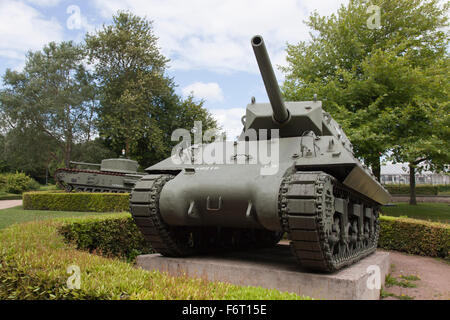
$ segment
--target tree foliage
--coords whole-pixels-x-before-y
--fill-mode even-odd
[[[94,63],[97,77],[101,87],[101,105],[98,111],[100,133],[115,151],[125,148],[127,155],[147,165],[158,161],[169,155],[171,145],[170,138],[172,131],[180,126],[193,126],[193,119],[203,121],[205,126],[216,127],[215,122],[201,104],[197,104],[190,98],[185,101],[175,94],[173,81],[165,75],[167,59],[161,54],[157,45],[158,38],[153,33],[152,22],[127,12],[119,12],[113,18],[113,24],[106,26],[101,30],[86,36],[86,42],[89,52],[90,59]]]
[[[396,161],[412,162],[425,158],[438,169],[449,162],[449,146],[448,65],[448,36],[444,29],[449,26],[447,15],[449,4],[440,5],[438,0],[350,0],[349,4],[340,8],[337,13],[325,18],[314,12],[306,23],[312,30],[312,41],[287,46],[288,66],[282,70],[287,74],[283,90],[286,98],[292,100],[310,99],[315,92],[323,100],[324,108],[331,113],[344,128],[355,147],[356,154],[375,169],[379,166],[380,155],[390,155]],[[378,5],[381,13],[381,28],[371,29],[367,23],[371,13],[367,11],[370,5]]]
[[[167,59],[158,51],[157,38],[153,33],[151,22],[126,12],[120,12],[113,17],[113,23],[93,34],[87,34],[84,45],[71,42],[49,43],[41,51],[28,52],[23,72],[7,70],[3,77],[4,86],[0,91],[0,171],[23,171],[43,181],[46,174],[62,166],[68,167],[71,160],[98,163],[103,159],[118,156],[125,147],[128,156],[135,159],[145,167],[171,155],[171,148],[176,142],[171,142],[171,133],[178,128],[191,128],[195,121],[202,121],[205,129],[216,128],[217,123],[203,106],[203,101],[197,102],[191,97],[184,99],[176,94],[173,80],[165,75]],[[96,71],[90,73],[86,63],[90,61]]]
[[[83,141],[90,133],[92,127],[93,115],[91,105],[96,103],[91,78],[84,66],[85,53],[82,47],[71,42],[64,42],[57,44],[52,42],[44,47],[42,51],[31,52],[27,54],[25,66],[22,72],[7,70],[3,78],[5,88],[0,93],[1,112],[16,138],[25,135],[38,144],[35,145],[43,151],[48,151],[56,161],[63,160],[67,167],[71,159],[73,144]],[[49,145],[56,146],[56,149],[49,150]],[[26,147],[19,143],[16,147]],[[34,132],[31,136],[25,133]],[[42,140],[36,138],[42,136]]]

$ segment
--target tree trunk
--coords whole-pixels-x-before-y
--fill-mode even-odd
[[[72,134],[69,134],[66,138],[66,142],[64,158],[66,168],[70,168],[70,164],[72,151],[72,140],[73,142]]]
[[[70,142],[66,144],[64,159],[65,165],[66,168],[70,168],[71,154],[71,144]]]
[[[126,138],[125,154],[125,157],[128,157],[130,152],[130,147],[129,138]]]
[[[416,184],[415,177],[415,169],[414,165],[410,163],[409,166],[410,184],[410,200],[409,204],[412,205],[417,205],[416,196],[416,192],[415,188]]]
[[[381,167],[380,158],[378,157],[374,163],[372,165],[372,171],[378,181],[381,181],[380,176],[381,178]]]

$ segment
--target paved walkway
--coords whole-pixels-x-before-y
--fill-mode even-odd
[[[18,206],[22,205],[22,200],[4,200],[0,201],[0,210]]]
[[[421,279],[417,281],[411,281],[418,286],[415,288],[405,288],[398,286],[389,287],[384,290],[390,293],[393,293],[399,296],[403,294],[412,297],[416,300],[450,300],[450,263],[433,258],[406,254],[394,251],[387,251],[390,253],[391,265],[390,275],[401,281],[401,275],[406,276],[416,275]],[[396,298],[389,297],[388,300]]]
[[[391,266],[390,271],[390,275],[394,277],[399,281],[402,280],[401,276],[418,276],[420,280],[410,282],[417,284],[417,288],[404,288],[399,286],[385,287],[384,290],[389,293],[392,293],[398,296],[405,295],[417,300],[450,300],[450,263],[436,258],[426,257],[414,255],[410,255],[395,251],[388,251],[390,255]],[[280,243],[289,244],[289,240],[281,240]],[[389,297],[384,300],[398,300],[394,297]],[[385,250],[378,249],[377,251],[384,252]]]

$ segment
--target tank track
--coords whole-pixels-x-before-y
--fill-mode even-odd
[[[64,172],[67,173],[79,173],[96,174],[100,174],[118,176],[125,176],[125,174],[114,172],[102,171],[98,171],[79,169],[75,169],[63,168],[61,169],[57,169],[54,174],[54,179],[58,187],[65,190],[66,192],[70,192],[74,190],[81,192],[96,192],[121,193],[125,193],[131,191],[128,189],[112,188],[96,187],[84,185],[69,184],[65,182],[58,178],[58,173]]]
[[[322,172],[296,172],[285,176],[282,182],[279,195],[279,209],[280,221],[283,229],[289,236],[291,252],[302,266],[315,271],[326,272],[332,272],[354,263],[372,253],[376,250],[379,234],[378,212],[379,208],[378,204],[355,191],[344,186],[331,176]],[[370,209],[371,216],[367,217],[366,210],[362,210],[363,219],[350,214],[345,216],[335,211],[335,198],[346,200],[350,204],[357,204]]]
[[[244,249],[254,247],[268,247],[276,245],[283,235],[265,230],[263,230],[211,227],[186,227],[170,226],[165,223],[162,218],[159,209],[159,202],[160,194],[165,184],[175,177],[167,174],[160,175],[147,175],[138,182],[130,195],[130,211],[137,225],[153,249],[162,255],[174,257],[181,257],[199,253],[223,251],[229,249]]]
[[[159,197],[164,185],[174,177],[170,175],[147,175],[138,182],[130,195],[130,210],[135,221],[146,239],[151,245],[154,250],[166,256],[179,257],[195,253],[191,237],[187,232],[183,232],[182,228],[171,228],[162,220],[159,208]]]

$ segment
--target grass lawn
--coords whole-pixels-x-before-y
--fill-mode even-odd
[[[406,203],[396,203],[396,205],[391,207],[382,207],[382,211],[384,215],[392,216],[397,217],[405,217],[433,221],[446,223],[450,223],[450,205],[447,203],[418,203],[417,205],[413,206]]]
[[[48,184],[50,185],[41,185],[38,191],[51,191],[58,190],[56,186],[57,185]]]
[[[55,211],[33,210],[23,210],[22,206],[18,206],[13,208],[0,210],[0,229],[3,229],[13,224],[18,223],[28,222],[30,221],[47,220],[55,218],[59,218],[76,217],[98,215],[105,215],[109,213],[78,212],[65,212]]]
[[[22,224],[16,224],[0,231],[0,260],[2,264],[0,271],[0,300],[7,299],[41,299],[48,300],[74,299],[101,300],[118,299],[144,300],[148,299],[169,300],[179,299],[188,300],[223,299],[230,300],[234,299],[243,300],[267,300],[290,299],[302,300],[310,298],[290,293],[258,287],[246,287],[217,282],[209,282],[201,278],[175,277],[156,271],[148,271],[135,267],[131,264],[124,261],[94,254],[77,249],[73,243],[68,243],[58,230],[66,223],[72,223],[89,218],[56,219]],[[80,289],[72,290],[67,287],[68,274],[66,269],[74,264],[80,272]],[[96,218],[100,220],[107,218],[103,215]],[[23,213],[19,207],[13,210]],[[1,210],[0,214],[5,212],[10,210]]]

